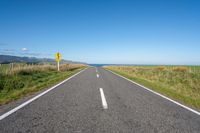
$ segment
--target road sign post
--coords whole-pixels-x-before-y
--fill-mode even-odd
[[[56,58],[58,71],[60,71],[60,67],[61,55],[58,51],[56,54]]]
[[[60,67],[59,69],[60,65],[59,60],[57,63],[58,71],[60,71]]]

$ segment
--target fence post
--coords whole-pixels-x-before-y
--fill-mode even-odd
[[[13,63],[10,63],[10,70],[12,73],[13,69]]]

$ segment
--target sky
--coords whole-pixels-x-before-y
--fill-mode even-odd
[[[160,64],[195,65],[200,65],[200,0],[0,0],[0,54],[46,58],[55,58],[55,53],[60,51],[63,59],[99,64],[99,63],[108,64]]]

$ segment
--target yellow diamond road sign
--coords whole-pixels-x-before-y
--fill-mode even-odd
[[[60,62],[61,58],[61,55],[58,51],[56,54],[56,61],[59,62]]]

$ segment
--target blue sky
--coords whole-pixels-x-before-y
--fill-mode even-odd
[[[142,64],[183,64],[200,65],[200,0],[112,0],[28,0],[0,0],[0,54],[6,54],[24,56],[47,57],[54,58],[54,54],[59,50],[62,54],[63,58],[66,59],[91,63]]]

